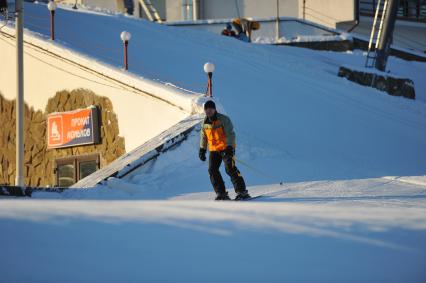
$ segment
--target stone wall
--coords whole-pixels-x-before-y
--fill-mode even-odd
[[[89,90],[83,89],[77,89],[72,91],[68,91],[64,90],[56,93],[48,102],[44,112],[35,110],[25,105],[25,184],[28,186],[52,186],[56,184],[56,179],[54,173],[55,163],[55,159],[75,155],[83,155],[93,153],[98,153],[100,157],[100,166],[103,167],[125,153],[125,147],[124,138],[119,136],[119,130],[117,117],[113,110],[112,102],[107,98],[99,96]],[[95,145],[88,145],[57,149],[47,149],[46,126],[46,118],[49,113],[67,111],[89,107],[87,106],[94,105],[99,109],[100,131],[100,143]],[[0,184],[13,185],[15,181],[15,157],[15,101],[8,101],[0,94],[0,120],[1,124],[0,137]]]
[[[355,82],[361,85],[372,87],[382,91],[384,91],[393,96],[401,96],[412,99],[415,99],[415,91],[414,82],[409,79],[399,78],[395,78],[390,75],[386,75],[378,73],[375,73],[375,69],[372,69],[372,72],[352,70],[343,66],[339,68],[338,77],[344,77],[351,81]]]

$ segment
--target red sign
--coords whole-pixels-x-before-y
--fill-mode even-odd
[[[97,109],[94,105],[86,109],[80,109],[73,111],[48,114],[47,123],[48,128],[47,131],[47,136],[48,148],[53,148],[66,147],[87,144],[99,143],[99,128],[97,114]]]

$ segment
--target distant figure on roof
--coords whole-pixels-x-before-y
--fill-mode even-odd
[[[256,21],[249,20],[244,18],[235,18],[232,23],[235,28],[237,31],[237,38],[243,41],[247,42],[251,42],[251,39],[252,31],[260,29],[260,23]]]
[[[232,30],[232,25],[229,23],[227,23],[225,28],[222,32],[221,34],[225,36],[236,37],[236,32]]]

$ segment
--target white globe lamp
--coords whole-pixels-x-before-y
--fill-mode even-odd
[[[213,96],[212,91],[212,76],[215,69],[215,65],[213,63],[209,62],[208,62],[204,64],[204,71],[208,76],[208,81],[206,93],[206,96],[211,97]]]
[[[213,73],[215,69],[215,65],[212,63],[208,62],[204,64],[204,69],[205,73]]]
[[[128,41],[127,42],[131,39],[131,33],[126,31],[122,31],[124,32],[121,32],[120,37],[123,42],[124,42]]]

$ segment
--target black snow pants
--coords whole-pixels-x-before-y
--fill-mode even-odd
[[[211,151],[209,157],[209,170],[210,179],[216,194],[223,194],[226,192],[225,185],[219,169],[223,160],[225,167],[226,172],[230,177],[232,182],[236,193],[242,193],[246,192],[246,187],[245,182],[239,171],[236,167],[234,157],[219,151]]]

